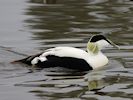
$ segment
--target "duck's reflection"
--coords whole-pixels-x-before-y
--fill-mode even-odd
[[[51,4],[56,4],[57,2],[57,0],[30,0],[31,2],[38,3]]]
[[[89,82],[88,83],[88,90],[98,90],[103,88],[108,85],[105,81],[104,78],[105,77],[101,75],[101,72],[96,72],[98,73],[93,72],[91,73],[87,73],[89,74],[85,75],[85,81]]]
[[[50,4],[56,4],[57,2],[57,0],[43,0],[43,3]]]
[[[126,77],[124,77],[117,73],[113,73],[113,75],[109,75],[110,73],[110,71],[101,71],[97,72],[94,72],[86,74],[84,79],[88,82],[88,90],[92,91],[95,90],[100,90],[105,87],[116,83],[125,83]],[[131,81],[130,79],[129,81],[127,81],[127,83]]]

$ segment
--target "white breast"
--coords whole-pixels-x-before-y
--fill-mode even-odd
[[[87,60],[89,64],[90,63],[93,67],[93,69],[95,69],[105,66],[107,63],[108,65],[108,58],[100,52],[96,55],[94,55],[90,56]]]

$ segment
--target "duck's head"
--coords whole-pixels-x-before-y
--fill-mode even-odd
[[[110,47],[111,46],[115,47],[119,49],[119,47],[114,43],[110,40],[105,37],[106,36],[100,35],[94,35],[96,36],[92,36],[89,41],[87,45],[87,51],[90,52],[95,53],[93,54],[97,53],[102,49],[106,47]]]

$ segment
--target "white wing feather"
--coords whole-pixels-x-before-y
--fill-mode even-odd
[[[81,58],[85,58],[83,57],[90,55],[85,51],[77,48],[71,47],[54,47],[56,48],[52,48],[45,51],[47,52],[45,52],[40,56],[44,57],[48,55],[53,55],[61,57],[68,57]]]
[[[38,57],[35,57],[31,62],[33,65],[37,63],[39,60],[42,61],[42,62],[47,60],[46,56],[50,55],[54,55],[60,57],[71,57],[85,59],[87,58],[89,54],[85,51],[77,48],[71,47],[56,47],[54,48],[48,49],[44,51],[45,52]]]

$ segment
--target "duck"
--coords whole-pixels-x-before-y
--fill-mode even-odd
[[[70,69],[84,71],[88,71],[100,68],[108,64],[109,61],[107,57],[102,53],[102,49],[106,48],[107,47],[115,47],[119,49],[119,47],[114,43],[110,40],[108,39],[103,35],[98,34],[91,37],[88,42],[87,45],[86,51],[78,48],[66,46],[61,46],[48,49],[47,49],[40,53],[35,55],[29,56],[23,59],[15,61],[16,62],[21,62],[23,63],[31,66],[35,66],[39,68],[43,68],[58,67],[62,67]]]

